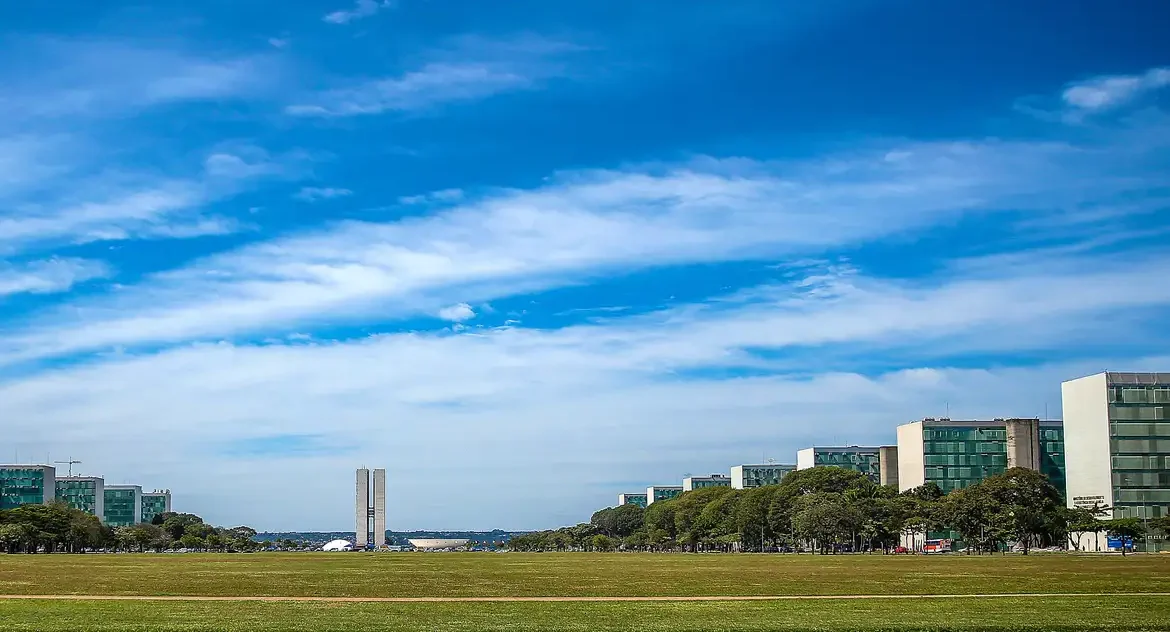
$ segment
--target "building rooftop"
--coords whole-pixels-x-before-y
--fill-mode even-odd
[[[1170,373],[1144,373],[1122,372],[1106,372],[1106,379],[1108,384],[1113,385],[1123,385],[1148,386],[1164,384],[1170,384]]]
[[[1044,424],[1061,424],[1063,420],[1055,419],[1041,419],[1033,417],[996,418],[988,420],[959,420],[947,418],[938,418],[929,417],[908,422],[909,424],[918,423],[945,424],[960,426],[984,426],[989,425],[1004,424],[1009,421],[1034,421]]]

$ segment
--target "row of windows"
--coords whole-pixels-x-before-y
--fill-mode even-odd
[[[1006,430],[1002,428],[964,428],[962,429],[924,429],[923,434],[923,439],[927,441],[934,440],[1006,440]]]
[[[1170,503],[1170,489],[1142,489],[1138,490],[1120,489],[1114,489],[1115,502],[1123,502],[1145,504],[1153,504],[1151,503],[1163,504]]]
[[[1123,423],[1114,422],[1110,424],[1110,434],[1114,437],[1140,438],[1149,437],[1170,437],[1170,423],[1135,423],[1131,422]]]
[[[924,464],[928,466],[935,465],[947,465],[956,466],[960,465],[973,466],[997,466],[1006,467],[1007,461],[1007,454],[928,454],[924,456]]]
[[[999,466],[988,466],[986,467],[925,467],[925,474],[926,478],[931,480],[940,479],[962,479],[967,480],[974,479],[978,480],[1004,472],[1006,468]]]
[[[1115,472],[1113,475],[1113,485],[1119,487],[1163,487],[1170,488],[1170,471],[1163,471],[1159,472]]]
[[[1170,387],[1162,386],[1151,386],[1149,387],[1112,387],[1108,389],[1108,402],[1113,403],[1132,403],[1136,404],[1153,403],[1170,403]]]
[[[1170,439],[1110,439],[1111,451],[1115,453],[1140,454],[1170,454]]]
[[[1110,419],[1117,421],[1154,421],[1167,420],[1167,406],[1126,406],[1110,405],[1108,413]]]
[[[1006,453],[1006,442],[970,442],[966,441],[948,442],[935,441],[924,444],[924,454],[957,454],[970,453],[981,454]]]
[[[845,453],[826,453],[824,454],[816,454],[814,457],[814,463],[829,465],[846,463],[853,464],[865,463],[866,464],[879,462],[879,456],[871,454]]]
[[[1170,470],[1170,456],[1162,455],[1152,455],[1144,456],[1133,455],[1129,456],[1114,456],[1112,459],[1112,465],[1114,470]]]
[[[1156,519],[1166,515],[1170,515],[1170,507],[1154,505],[1124,505],[1116,504],[1114,507],[1114,517],[1121,518]]]

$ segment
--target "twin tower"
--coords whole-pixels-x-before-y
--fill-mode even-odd
[[[373,496],[371,504],[370,489],[370,469],[360,467],[356,472],[356,503],[355,548],[366,548],[371,545],[375,548],[382,548],[386,546],[386,469],[373,469]]]

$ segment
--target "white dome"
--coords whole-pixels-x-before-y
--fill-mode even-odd
[[[422,538],[418,539],[408,539],[409,543],[416,548],[426,550],[448,549],[462,546],[468,542],[468,539],[438,538]]]
[[[338,539],[329,542],[322,547],[322,551],[353,551],[353,544],[346,540],[342,539]]]

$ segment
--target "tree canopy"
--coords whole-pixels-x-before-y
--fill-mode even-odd
[[[933,483],[899,493],[895,487],[877,485],[862,473],[838,467],[817,467],[791,472],[778,484],[741,491],[719,486],[683,493],[674,499],[654,502],[644,509],[632,504],[598,510],[587,524],[518,536],[510,542],[515,550],[663,550],[716,551],[811,550],[822,553],[849,551],[892,551],[906,535],[922,539],[926,533],[957,533],[969,552],[990,552],[1016,546],[1026,553],[1034,546],[1063,545],[1071,529],[1093,531],[1100,522],[1092,512],[1082,515],[1064,507],[1059,491],[1040,473],[1017,467],[967,488],[946,494]]]

